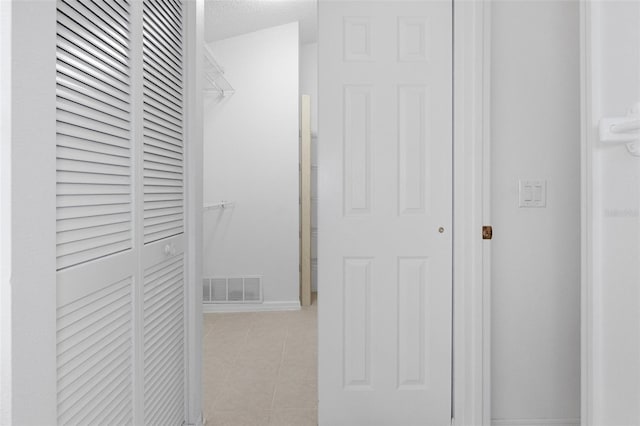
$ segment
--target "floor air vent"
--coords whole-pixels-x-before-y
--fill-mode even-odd
[[[215,304],[216,303],[262,303],[262,276],[244,276],[242,277],[212,277],[203,279],[203,303]]]

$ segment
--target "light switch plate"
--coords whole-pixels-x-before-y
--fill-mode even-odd
[[[528,179],[526,180],[519,180],[519,207],[526,208],[546,208],[546,180],[536,179]]]

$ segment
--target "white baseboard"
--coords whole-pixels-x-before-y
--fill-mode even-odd
[[[492,419],[491,424],[493,426],[580,426],[580,418],[570,418],[568,419]]]
[[[301,306],[299,301],[271,301],[257,304],[243,303],[235,303],[203,304],[202,309],[203,313],[246,312],[284,311],[291,311],[300,310]]]

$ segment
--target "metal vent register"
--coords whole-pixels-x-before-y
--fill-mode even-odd
[[[241,277],[212,277],[203,279],[203,303],[207,303],[211,304],[218,303],[262,303],[262,276],[243,276]]]

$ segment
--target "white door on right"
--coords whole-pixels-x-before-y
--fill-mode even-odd
[[[443,426],[451,423],[452,265],[452,1],[355,1],[319,0],[319,136],[318,144],[319,238],[319,426]]]

